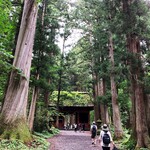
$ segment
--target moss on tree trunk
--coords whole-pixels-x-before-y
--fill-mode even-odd
[[[18,119],[18,120],[12,123],[4,124],[4,123],[0,123],[0,138],[5,139],[9,139],[11,140],[16,139],[20,140],[25,143],[27,143],[31,141],[32,139],[32,137],[28,127],[24,119]],[[2,122],[4,122],[1,119],[0,120]]]

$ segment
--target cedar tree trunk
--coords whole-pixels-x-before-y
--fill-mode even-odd
[[[133,137],[135,138],[136,142],[136,149],[138,150],[143,147],[145,148],[149,148],[150,150],[150,138],[149,138],[147,122],[146,115],[146,104],[144,98],[144,86],[142,82],[143,75],[143,71],[141,61],[140,52],[141,54],[140,47],[140,42],[138,38],[135,34],[128,34],[127,37],[128,52],[131,54],[132,54],[132,58],[128,60],[129,65],[130,67],[130,71],[131,75],[130,75],[132,91],[131,91],[133,95],[132,98],[132,116],[134,120],[132,123],[133,124],[132,127],[134,127],[133,131]],[[134,63],[133,65],[132,59],[137,60],[138,63]]]
[[[30,108],[28,119],[28,122],[30,131],[32,131],[33,130],[34,118],[35,113],[36,103],[39,91],[39,87],[38,86],[34,86],[33,89],[32,98]],[[38,74],[36,79],[39,80],[39,74]]]
[[[100,106],[100,112],[102,124],[103,123],[109,124],[110,123],[108,110],[108,106],[105,104],[101,103]],[[101,79],[100,84],[100,94],[99,92],[100,96],[104,96],[105,94],[106,89],[106,85],[104,84],[106,84],[104,79]]]
[[[15,56],[13,64],[14,67],[11,73],[9,82],[5,97],[0,119],[0,133],[2,138],[13,139],[19,139],[23,141],[23,142],[27,142],[31,140],[31,135],[28,128],[27,123],[27,113],[26,115],[27,107],[28,91],[30,75],[30,69],[31,65],[32,53],[34,38],[36,23],[38,8],[36,4],[35,0],[25,0],[24,3],[24,7],[23,12],[20,29],[15,52]]]
[[[92,76],[94,81],[93,86],[93,93],[94,103],[93,101],[94,107],[94,119],[96,122],[99,118],[99,113],[98,108],[99,110],[98,105],[97,99],[98,95],[98,80],[97,76],[95,72],[94,71]]]
[[[34,86],[33,89],[32,98],[29,112],[28,121],[29,127],[31,132],[33,130],[34,120],[36,105],[37,100],[39,93],[40,90],[38,86]],[[44,28],[44,24],[45,8],[45,1],[43,0],[43,4],[42,11],[41,15],[39,12],[39,18],[37,18],[41,20],[42,29],[40,30],[44,32],[43,30]],[[40,63],[39,61],[42,56],[41,57],[42,53],[42,49],[39,50],[39,56],[38,54],[39,60],[38,58],[38,63],[36,71],[36,73],[35,77],[37,81],[40,79],[40,71],[39,73],[40,68],[39,65],[40,67],[39,63]]]
[[[119,107],[117,99],[117,95],[116,84],[115,80],[114,67],[115,67],[114,64],[114,54],[113,43],[112,38],[112,34],[110,31],[109,44],[110,59],[111,65],[111,69],[112,71],[110,76],[111,84],[111,89],[112,101],[113,117],[114,131],[114,135],[116,139],[119,139],[123,137],[123,132],[121,123],[121,119],[120,114]]]

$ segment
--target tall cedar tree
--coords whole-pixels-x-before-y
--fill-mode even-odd
[[[130,68],[130,75],[131,89],[132,109],[132,126],[133,132],[132,136],[135,140],[136,141],[136,145],[135,149],[139,150],[140,148],[144,147],[150,149],[150,141],[147,124],[148,124],[146,117],[146,109],[145,100],[144,85],[142,81],[144,76],[144,72],[142,64],[141,53],[140,39],[142,35],[135,31],[135,27],[137,24],[137,19],[138,11],[140,10],[142,15],[142,10],[141,6],[143,5],[141,1],[127,0],[123,0],[123,5],[124,19],[128,32],[126,33],[127,49],[128,52],[130,56],[128,59],[128,64]],[[136,59],[136,62],[132,61]],[[134,9],[134,13],[132,13],[133,11]]]
[[[36,103],[38,96],[39,92],[39,88],[36,84],[33,88],[32,94],[32,98],[30,106],[29,114],[28,119],[29,128],[32,132],[33,128],[34,119],[35,113]],[[43,28],[44,22],[45,6],[45,0],[44,0],[42,4],[44,6],[39,10],[38,17],[39,15],[38,19],[39,17],[40,26],[38,26],[40,29],[42,35],[44,31],[43,32],[44,26]],[[41,49],[40,49],[38,53],[39,55],[37,57],[38,61],[37,59],[37,63],[35,77],[36,82],[38,82],[40,77],[40,71],[39,73],[40,67],[39,68],[40,64],[40,57],[41,59],[40,55],[42,55],[42,53],[43,49]],[[43,45],[42,45],[38,47],[42,48]]]
[[[35,0],[25,0],[24,5],[21,23],[18,37],[17,44],[15,52],[15,57],[13,63],[14,68],[11,72],[11,73],[8,86],[5,97],[0,119],[0,133],[2,138],[12,139],[19,139],[23,141],[23,142],[27,142],[31,140],[31,136],[27,125],[27,107],[28,91],[30,75],[30,69],[31,65],[32,53],[34,38],[36,23],[38,8]]]

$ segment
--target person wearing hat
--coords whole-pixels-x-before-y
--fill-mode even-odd
[[[103,150],[110,150],[111,144],[112,143],[113,145],[113,142],[111,134],[107,125],[108,124],[104,124],[102,127],[102,129],[100,133],[99,140],[99,141],[101,145]]]
[[[96,145],[96,141],[97,131],[97,126],[95,122],[94,120],[91,126],[91,134],[92,144]]]

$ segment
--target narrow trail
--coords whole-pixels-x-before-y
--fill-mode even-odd
[[[90,132],[88,131],[82,132],[76,131],[78,132],[70,131],[64,130],[66,131],[61,131],[60,134],[53,137],[47,140],[51,143],[51,145],[49,149],[50,150],[101,150],[100,145],[98,141],[97,142],[95,146],[91,144],[93,143],[91,141]]]

